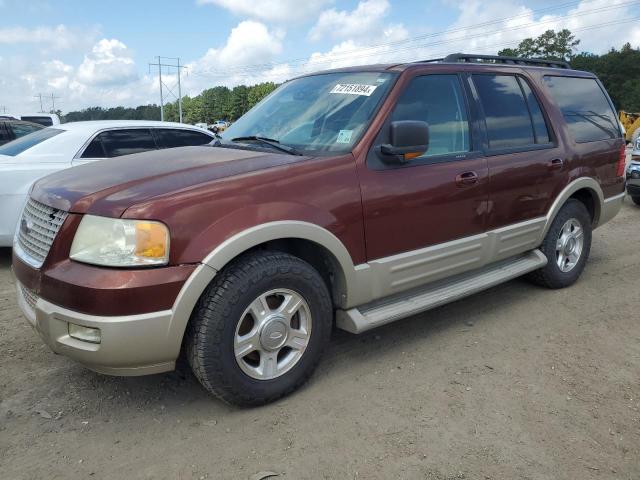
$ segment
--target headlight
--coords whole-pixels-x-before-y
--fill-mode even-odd
[[[167,265],[169,257],[169,232],[166,226],[160,222],[141,220],[116,219],[89,215],[85,215],[81,221],[71,247],[70,258],[77,261],[96,265],[116,267],[125,267]]]

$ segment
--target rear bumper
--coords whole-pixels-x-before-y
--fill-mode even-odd
[[[18,289],[18,303],[24,315],[42,339],[54,352],[68,357],[99,373],[128,376],[158,373],[171,370],[175,367],[176,351],[176,339],[170,336],[170,327],[173,315],[171,310],[135,315],[103,317],[79,313],[53,304],[39,297],[17,281]],[[100,329],[101,339],[99,344],[79,340],[69,335],[69,323]]]

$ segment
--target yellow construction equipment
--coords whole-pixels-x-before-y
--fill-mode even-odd
[[[625,129],[626,133],[626,141],[631,143],[633,135],[636,130],[640,129],[640,113],[634,113],[630,112],[620,111],[619,114],[619,119]]]

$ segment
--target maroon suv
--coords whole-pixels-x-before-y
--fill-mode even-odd
[[[140,375],[171,370],[182,351],[205,388],[225,401],[245,405],[263,404],[295,390],[311,375],[335,325],[354,334],[412,315],[525,274],[540,285],[557,289],[575,283],[589,256],[593,230],[617,214],[624,196],[624,141],[610,99],[596,77],[559,62],[457,54],[443,60],[339,69],[289,80],[230,127],[215,145],[142,153],[59,172],[40,181],[32,191],[16,235],[13,257],[20,307],[49,347],[103,374]]]

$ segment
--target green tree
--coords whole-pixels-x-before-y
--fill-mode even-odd
[[[557,32],[553,30],[548,30],[536,38],[527,38],[521,41],[518,47],[504,49],[498,52],[498,55],[528,58],[534,58],[538,57],[543,58],[569,61],[575,56],[575,52],[580,42],[568,29],[564,29]]]

